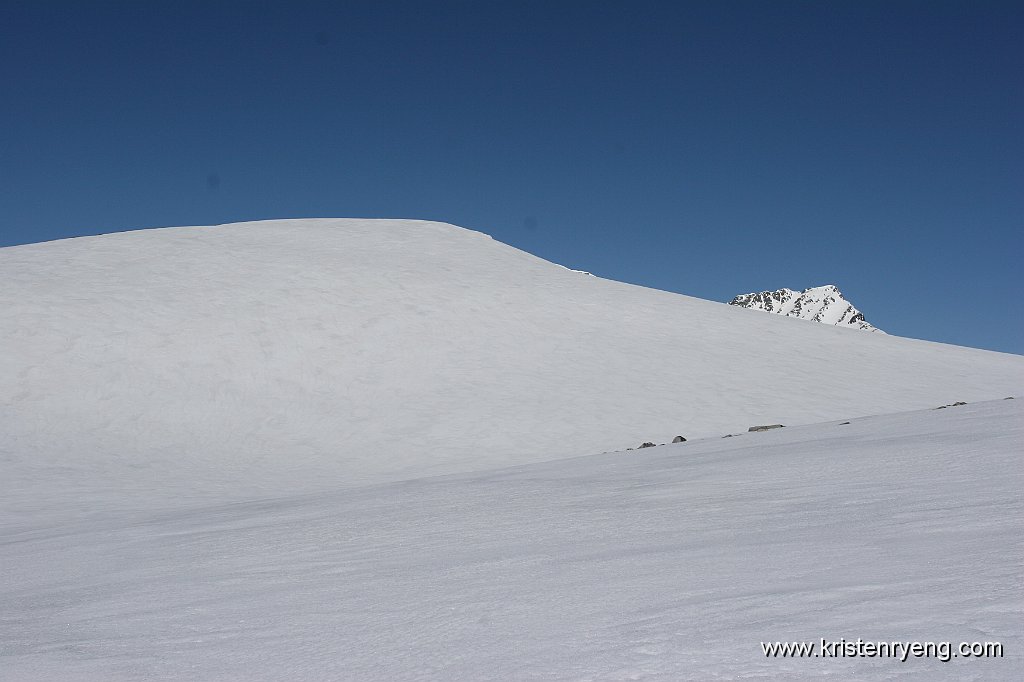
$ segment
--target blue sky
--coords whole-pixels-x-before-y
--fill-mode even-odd
[[[720,301],[748,291],[836,283],[875,325],[895,334],[1024,354],[1024,277],[1024,5],[1018,2],[563,2],[74,2],[1,0],[0,10],[0,246],[130,229],[286,217],[404,217],[442,220],[478,230],[544,258],[602,276]]]

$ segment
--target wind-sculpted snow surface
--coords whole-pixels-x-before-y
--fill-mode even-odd
[[[652,442],[735,433],[755,424],[798,424],[1016,395],[1024,384],[1024,357],[804,324],[717,303],[586,276],[459,227],[419,221],[296,220],[140,231],[0,249],[0,525],[30,518],[57,505],[71,515],[158,503],[173,506],[320,490],[601,452]]]
[[[7,680],[361,680],[698,680],[731,679],[1024,680],[1024,624],[1022,620],[1024,425],[1021,399],[995,402],[696,441],[647,449],[248,503],[104,516],[54,527],[50,514],[0,534],[0,678]],[[856,642],[999,642],[1002,658],[971,658],[768,658],[760,642],[822,640]],[[369,455],[391,456],[386,447]]]

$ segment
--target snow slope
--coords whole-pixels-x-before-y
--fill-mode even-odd
[[[739,295],[730,301],[731,305],[770,312],[789,317],[819,322],[830,325],[877,332],[881,330],[866,322],[862,313],[845,299],[835,285],[825,285],[806,289],[800,292],[785,288],[774,291],[766,291]]]
[[[803,325],[731,306],[586,276],[455,226],[419,221],[293,220],[131,232],[0,249],[0,524],[18,524],[59,508],[71,518],[112,509],[171,507],[354,486],[621,449],[648,440],[722,435],[762,423],[803,424],[1024,393],[1024,357],[874,334],[856,334],[824,325]]]
[[[1020,399],[801,427],[646,449],[247,503],[84,519],[57,527],[0,530],[0,680],[617,680],[811,679],[1024,680],[1024,545],[1024,417]],[[830,640],[1000,642],[1005,656],[991,659],[768,659],[760,642]]]

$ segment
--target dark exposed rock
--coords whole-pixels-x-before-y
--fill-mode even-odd
[[[647,448],[657,446],[652,442],[644,442],[637,448],[640,449]]]
[[[673,438],[672,443],[675,443],[686,442],[686,438],[680,435],[677,435],[677,436]]]
[[[772,424],[770,425],[764,425],[752,426],[748,428],[748,432],[758,432],[770,430],[780,428],[784,428],[784,425],[780,424]]]

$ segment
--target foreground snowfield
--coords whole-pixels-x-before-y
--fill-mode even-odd
[[[921,679],[1011,680],[1024,678],[1024,597],[1022,586],[1024,519],[1024,401],[1016,399],[837,422],[506,468],[170,512],[120,512],[56,526],[44,516],[0,534],[0,678],[11,680],[213,679],[218,680],[503,680]],[[1005,657],[985,660],[765,659],[760,641],[821,639],[1002,642]]]

